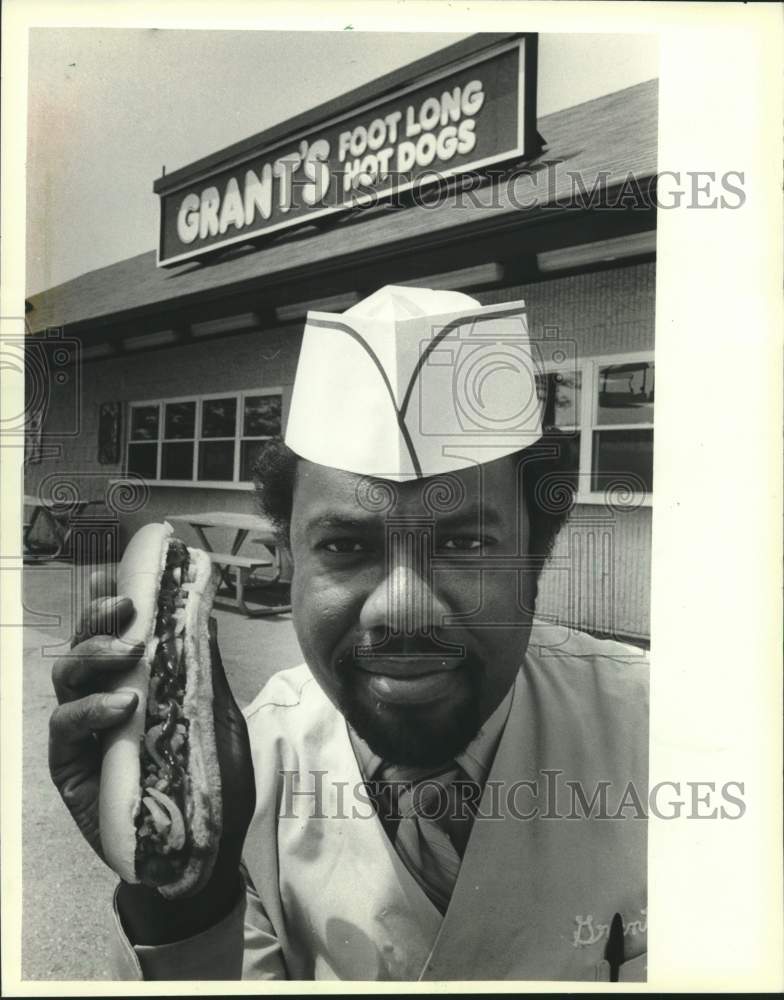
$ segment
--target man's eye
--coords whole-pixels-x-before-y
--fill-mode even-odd
[[[327,551],[334,554],[352,554],[366,551],[366,546],[361,542],[354,539],[346,538],[329,540],[322,544],[322,548]]]
[[[480,549],[483,545],[483,539],[475,536],[454,536],[445,540],[442,545],[444,549],[452,551],[470,551]]]

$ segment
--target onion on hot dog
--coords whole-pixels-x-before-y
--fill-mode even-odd
[[[104,742],[99,805],[101,843],[106,860],[125,881],[153,886],[169,899],[198,891],[210,877],[219,845],[222,817],[221,787],[214,728],[211,661],[208,628],[216,582],[210,558],[202,550],[188,547],[175,538],[170,524],[146,524],[131,538],[117,571],[117,593],[133,600],[136,616],[122,637],[130,643],[144,642],[145,652],[131,672],[119,678],[114,690],[133,690],[139,701],[132,717],[107,735]]]

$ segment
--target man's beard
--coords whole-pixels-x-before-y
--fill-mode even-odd
[[[480,727],[480,708],[479,699],[483,666],[479,660],[466,651],[464,662],[455,672],[466,687],[466,695],[443,712],[435,711],[432,705],[392,704],[373,698],[362,682],[362,657],[355,657],[352,650],[337,659],[335,672],[339,682],[338,700],[340,709],[347,721],[375,754],[388,763],[409,766],[436,766],[453,759],[474,739]]]

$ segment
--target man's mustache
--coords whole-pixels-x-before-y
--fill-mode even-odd
[[[360,666],[363,660],[377,658],[406,657],[420,659],[433,658],[462,660],[473,656],[473,652],[461,636],[450,636],[449,640],[430,630],[426,633],[402,634],[390,631],[385,632],[380,631],[359,636],[344,648],[338,659],[355,661]]]

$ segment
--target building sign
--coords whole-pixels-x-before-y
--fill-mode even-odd
[[[210,158],[212,165],[200,171],[199,164],[156,181],[161,210],[158,265],[171,264],[354,207],[366,206],[408,190],[423,188],[445,178],[530,155],[535,137],[535,60],[529,57],[526,74],[526,37],[517,38],[431,72],[417,81],[402,83],[396,90],[267,143],[261,135],[257,147],[243,150],[239,155]]]

